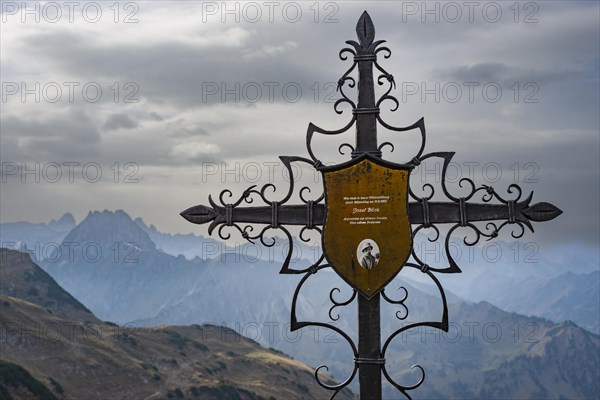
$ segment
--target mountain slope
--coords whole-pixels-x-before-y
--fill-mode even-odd
[[[0,322],[3,327],[3,339],[0,344],[2,365],[20,371],[19,366],[25,369],[35,381],[52,390],[54,396],[67,399],[146,398],[188,398],[209,399],[235,398],[252,400],[265,399],[311,399],[325,397],[325,392],[315,382],[310,368],[280,353],[265,349],[252,340],[242,337],[230,329],[211,325],[177,326],[162,326],[151,328],[137,328],[133,326],[121,326],[100,321],[88,313],[88,320],[69,318],[62,312],[55,312],[39,304],[46,304],[43,294],[36,297],[37,304],[2,293],[0,297]],[[0,393],[8,392],[15,398],[31,398],[23,389],[23,384],[3,378]],[[26,274],[21,274],[23,280],[13,279],[14,287],[26,286]],[[345,390],[339,398],[350,399],[353,395]],[[2,264],[2,269],[17,269],[9,266],[8,261]],[[24,291],[14,290],[13,295],[22,295]],[[21,388],[16,394],[14,386]],[[64,292],[60,297],[68,298]],[[324,381],[331,382],[325,375]]]
[[[539,318],[531,318],[503,311],[487,303],[463,303],[450,306],[450,328],[448,333],[425,328],[419,328],[398,338],[392,347],[389,357],[393,377],[400,383],[410,384],[416,381],[419,375],[409,369],[411,365],[420,364],[427,373],[425,383],[414,392],[416,398],[441,399],[594,399],[600,394],[600,337],[590,333],[569,322],[558,324]],[[389,389],[386,393],[391,396],[396,391]]]
[[[42,383],[33,377],[27,370],[16,364],[0,360],[0,399],[7,400],[12,400],[16,398],[26,398],[30,400],[58,400],[51,390]]]
[[[7,331],[5,340],[2,344],[2,359],[23,366],[38,380],[50,388],[54,380],[63,388],[65,398],[103,399],[110,398],[144,398],[154,395],[158,398],[170,397],[181,391],[188,398],[217,399],[226,393],[233,393],[241,399],[296,398],[312,399],[323,396],[324,391],[317,386],[308,367],[281,354],[268,350],[228,329],[208,325],[187,327],[160,327],[141,329],[113,325],[100,322],[92,324],[64,319],[34,304],[8,296],[1,296],[2,324],[15,328]],[[51,327],[52,331],[36,330],[35,327]],[[30,327],[29,333],[17,327]],[[347,391],[341,398],[351,398]]]
[[[32,262],[29,255],[18,251],[6,249],[0,249],[0,294],[23,299],[69,318],[78,319],[95,319],[92,313],[78,301],[60,287],[53,278]]]
[[[386,357],[390,374],[401,383],[412,384],[419,378],[409,366],[420,363],[428,373],[425,384],[415,392],[414,399],[466,399],[508,399],[554,398],[587,399],[590,393],[600,394],[598,379],[600,338],[571,323],[557,324],[547,320],[506,312],[488,303],[457,302],[449,309],[450,329],[448,333],[430,328],[418,328],[405,332],[392,341]],[[291,281],[260,265],[224,265],[206,268],[206,286],[200,286],[152,320],[142,322],[149,325],[167,322],[186,323],[209,321],[218,321],[269,346],[279,349],[312,366],[326,364],[338,381],[344,378],[351,372],[352,356],[347,344],[338,336],[325,329],[307,328],[297,332],[289,332],[290,298],[294,288]],[[336,275],[319,272],[312,283],[301,291],[298,306],[300,319],[332,323],[355,338],[357,319],[355,303],[346,308],[336,309],[333,315],[340,314],[340,320],[328,321],[327,312],[332,305],[328,298],[329,292],[336,284]],[[395,329],[407,323],[438,319],[441,311],[439,296],[424,293],[398,278],[392,282],[391,287],[404,286],[409,293],[406,303],[409,313],[408,318],[402,322],[395,317],[396,311],[405,312],[401,307],[382,304],[382,332],[384,340]],[[569,360],[586,357],[584,369],[575,374],[570,372],[573,367]],[[394,399],[401,397],[393,387],[385,385],[386,398]],[[568,336],[574,337],[578,346],[561,346]],[[346,291],[334,294],[338,301],[349,297]],[[544,374],[534,367],[538,364],[544,364]],[[394,298],[403,297],[390,291],[388,295]],[[497,380],[495,376],[506,376],[506,380]]]
[[[526,355],[520,355],[492,370],[484,372],[484,384],[480,393],[482,398],[503,396],[507,398],[523,398],[527,395],[542,399],[561,398],[580,399],[595,399],[600,395],[598,369],[600,364],[598,348],[598,337],[589,334],[570,323],[564,323],[550,329],[544,334],[544,339],[534,345]],[[519,388],[530,387],[529,393],[523,393]]]

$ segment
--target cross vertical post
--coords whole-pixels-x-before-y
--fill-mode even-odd
[[[353,58],[357,64],[359,77],[358,82],[358,96],[357,107],[353,109],[353,114],[356,115],[356,145],[352,156],[355,157],[365,153],[370,153],[380,157],[382,152],[377,149],[377,131],[376,114],[380,111],[376,106],[374,81],[373,78],[373,63],[376,59],[375,48],[373,44],[375,33],[374,27],[370,20],[370,17],[364,12],[357,25],[357,35],[359,40],[360,46],[356,48],[356,54]],[[345,83],[341,80],[339,84],[343,85]]]
[[[358,350],[360,358],[356,362],[358,361],[360,390],[360,400],[380,400],[382,396],[381,365],[384,361],[380,359],[381,353],[380,300],[380,294],[378,293],[369,300],[359,294],[358,301]]]
[[[376,106],[375,91],[373,76],[373,63],[376,59],[373,43],[375,35],[375,29],[366,11],[357,22],[357,34],[360,46],[355,46],[356,53],[354,59],[358,67],[358,93],[357,107],[353,109],[353,113],[356,117],[356,145],[352,155],[353,159],[365,153],[381,157],[381,152],[378,148],[377,137],[377,123],[376,116],[379,110]],[[359,357],[354,361],[358,367],[361,400],[380,400],[382,396],[381,365],[384,361],[381,357],[380,295],[376,293],[372,298],[365,298],[361,293],[358,297],[358,351]],[[344,85],[343,80],[339,84]]]

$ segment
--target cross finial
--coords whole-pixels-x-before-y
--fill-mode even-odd
[[[358,21],[356,28],[357,36],[362,47],[367,48],[372,44],[375,36],[375,28],[370,16],[367,11],[364,11]]]

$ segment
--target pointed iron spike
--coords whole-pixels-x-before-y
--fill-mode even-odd
[[[527,208],[524,212],[527,217],[535,221],[545,221],[553,219],[557,217],[562,214],[562,210],[551,204],[545,202],[541,202]]]
[[[218,205],[216,204],[212,198],[212,194],[211,196],[210,194],[208,199],[210,204],[213,208],[213,209],[217,209]]]
[[[198,205],[189,208],[179,214],[183,217],[183,218],[192,223],[199,224],[203,224],[210,221],[214,220],[217,214],[214,210],[210,208],[203,205]]]
[[[522,213],[529,219],[533,221],[539,222],[552,220],[562,214],[562,210],[552,204],[545,202],[541,202],[533,205],[522,210]]]
[[[532,191],[526,199],[522,202],[524,207],[528,207],[532,199],[533,195],[534,192]]]
[[[211,235],[214,230],[219,224],[217,221],[213,220],[210,224],[208,228],[208,234]]]
[[[181,212],[180,215],[182,217],[188,221],[191,222],[193,222],[191,218],[191,214],[192,210],[194,207],[191,207]]]
[[[529,229],[531,233],[535,233],[534,228],[530,221],[526,217],[521,220]]]
[[[447,270],[448,273],[461,273],[462,271],[458,265],[455,261],[450,255],[451,254],[447,254],[448,256],[449,267]]]
[[[361,45],[365,48],[370,46],[374,40],[375,34],[375,29],[372,21],[367,11],[364,11],[358,21],[356,28],[357,36]]]

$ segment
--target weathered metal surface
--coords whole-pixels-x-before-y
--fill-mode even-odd
[[[322,169],[325,189],[326,215],[323,231],[323,250],[327,260],[338,274],[352,287],[365,297],[370,298],[381,290],[400,270],[410,255],[412,247],[412,233],[407,211],[409,167],[387,165],[380,159],[373,159],[367,155],[353,160],[350,164],[340,168]]]

